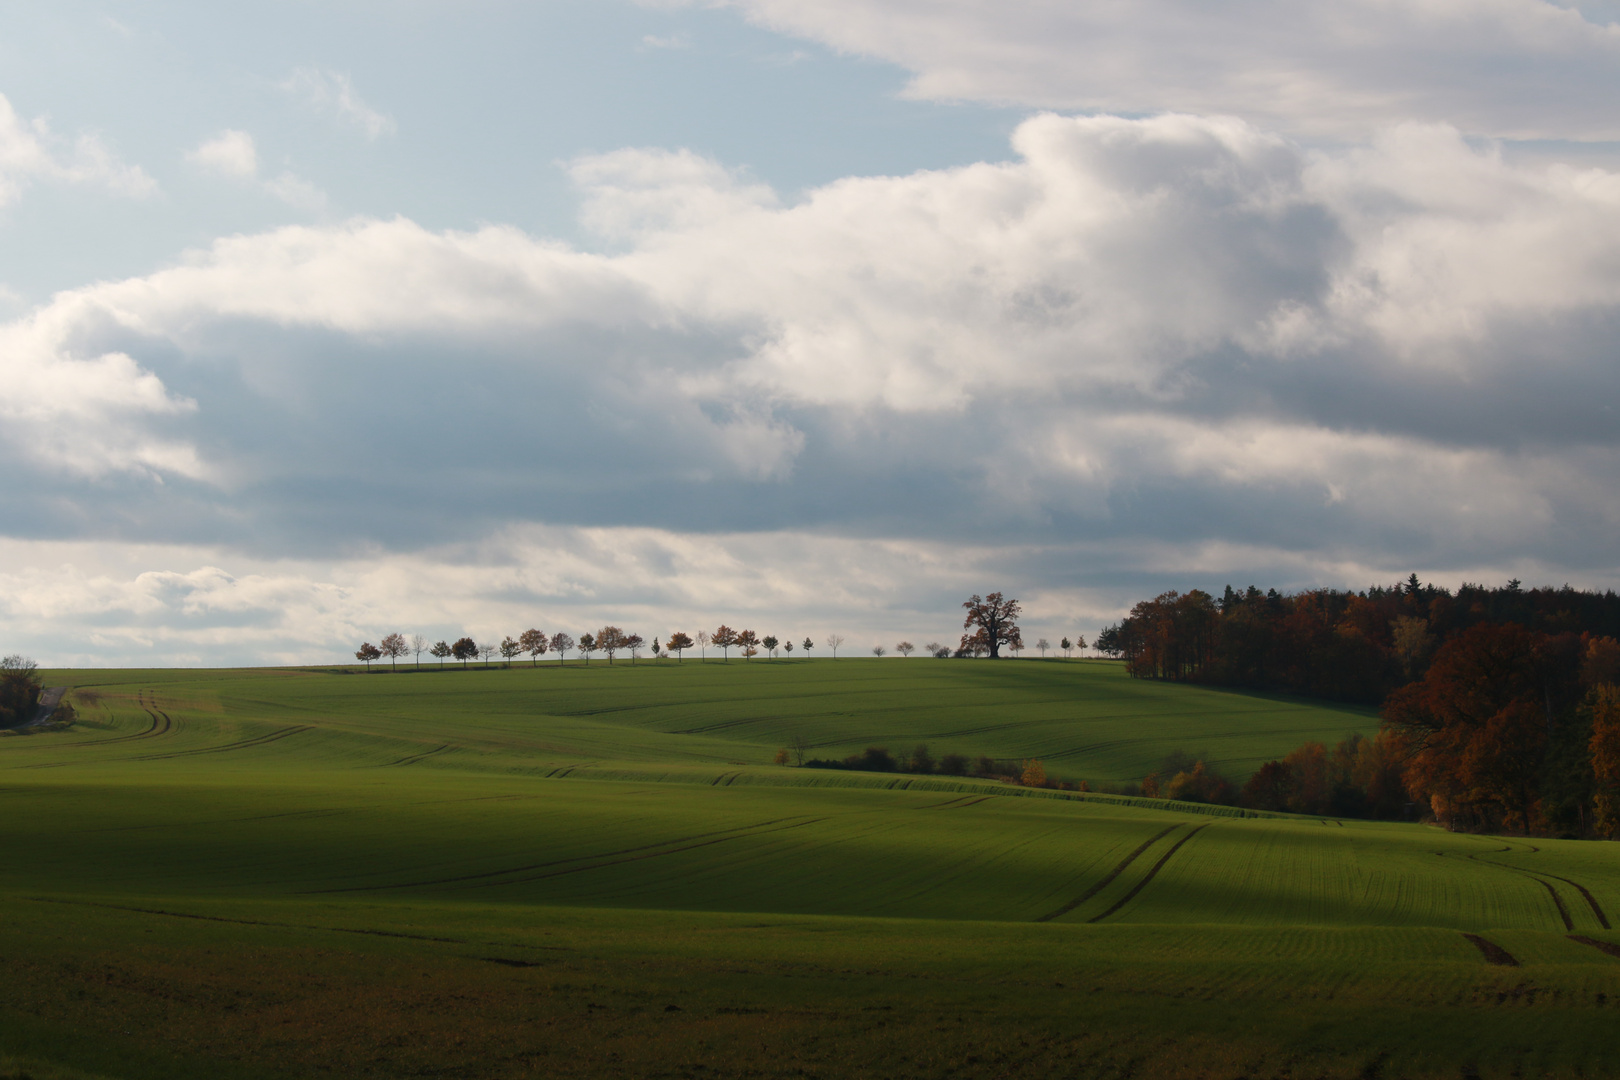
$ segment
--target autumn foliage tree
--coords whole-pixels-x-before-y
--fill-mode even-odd
[[[666,643],[666,650],[676,652],[679,663],[684,661],[684,651],[696,646],[694,640],[684,632],[674,632]]]
[[[550,646],[550,641],[546,634],[536,629],[531,628],[523,632],[518,638],[518,642],[523,652],[531,656],[531,666],[537,664],[537,657],[547,652]]]
[[[408,654],[410,650],[410,646],[405,637],[399,633],[390,633],[382,639],[379,645],[380,655],[388,657],[391,662],[391,669],[397,671],[397,659]]]
[[[609,625],[601,628],[594,637],[594,647],[606,655],[611,665],[614,661],[615,654],[626,647],[626,636],[623,630],[617,626]],[[583,638],[580,646],[585,647]]]
[[[1021,613],[1019,602],[996,592],[983,597],[975,594],[961,605],[968,611],[962,627],[974,632],[962,635],[961,645],[964,650],[987,651],[992,659],[999,658],[1001,648],[1012,646],[1022,648],[1021,631],[1016,622]]]
[[[1406,782],[1413,796],[1428,802],[1438,820],[1470,827],[1505,826],[1523,831],[1533,827],[1537,798],[1537,781],[1549,727],[1544,680],[1534,636],[1516,624],[1475,626],[1441,648],[1423,680],[1397,690],[1386,702],[1383,713],[1388,729],[1406,751]]]
[[[366,663],[368,672],[370,663],[381,658],[383,654],[379,648],[366,641],[355,654],[356,658]]]
[[[737,632],[725,624],[721,624],[709,637],[709,643],[722,648],[724,659],[729,659],[729,648],[738,645],[739,637]]]
[[[1592,730],[1589,746],[1595,782],[1595,829],[1600,835],[1620,840],[1620,685],[1605,683],[1595,686],[1588,699]]]

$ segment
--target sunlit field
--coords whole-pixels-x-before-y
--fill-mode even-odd
[[[795,737],[816,756],[839,757],[872,746],[1044,760],[1051,775],[1103,784],[1140,778],[1173,750],[1203,755],[1240,780],[1265,758],[1377,725],[1365,711],[1128,680],[1114,664],[1089,661],[702,661],[471,670],[52,672],[46,683],[73,686],[81,721],[69,731],[0,738],[0,1077],[355,1076],[1420,1076],[1609,1075],[1620,1043],[1620,859],[1613,844],[1452,835],[1426,826],[1270,815],[1106,795],[1033,790],[972,778],[822,771],[769,763]]]

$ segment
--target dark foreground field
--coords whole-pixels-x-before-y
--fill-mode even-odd
[[[1615,845],[1458,836],[1416,825],[1248,816],[1138,800],[1059,798],[982,781],[815,772],[763,764],[794,733],[838,756],[876,742],[948,752],[1043,756],[1055,774],[1104,780],[1139,775],[1170,750],[1207,751],[1230,769],[1371,723],[1365,714],[1125,680],[1109,664],[906,661],[577,668],[359,676],[308,672],[71,672],[83,721],[72,731],[0,739],[0,1077],[569,1076],[749,1077],[1250,1076],[1610,1076],[1620,1072],[1620,864]]]

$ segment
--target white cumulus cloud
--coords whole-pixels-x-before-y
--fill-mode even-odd
[[[0,94],[0,207],[15,202],[30,184],[41,181],[101,187],[116,194],[134,198],[144,197],[156,191],[156,184],[140,167],[123,162],[94,135],[81,135],[69,145],[54,135],[43,118],[27,121],[19,116],[7,98]]]
[[[284,171],[273,177],[260,179],[256,142],[251,135],[239,130],[227,129],[186,154],[186,159],[200,168],[231,178],[253,182],[260,190],[295,208],[310,211],[324,210],[328,202],[325,193],[306,180],[289,171]]]
[[[229,129],[204,142],[186,155],[187,160],[206,169],[233,177],[247,178],[256,177],[258,170],[257,146],[250,134],[239,130]]]

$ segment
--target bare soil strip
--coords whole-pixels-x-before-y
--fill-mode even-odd
[[[1196,827],[1179,839],[1138,883],[1123,897],[1105,912],[1088,920],[1088,923],[1096,923],[1114,914],[1136,897],[1183,845],[1191,839],[1200,831],[1208,827],[1208,823]]]
[[[1090,899],[1112,882],[1151,846],[1174,830],[1181,827],[1179,823],[1162,830],[1145,841],[1129,854],[1110,872],[1088,889],[1085,893],[1052,912],[1033,921],[1039,922],[1050,921],[1073,910]]]
[[[1601,941],[1582,935],[1570,934],[1568,938],[1578,943],[1589,946],[1620,960],[1620,945]]]
[[[1519,961],[1503,948],[1479,935],[1465,932],[1463,936],[1477,948],[1488,962],[1494,965],[1519,967]]]

